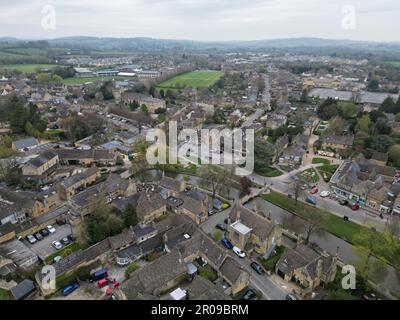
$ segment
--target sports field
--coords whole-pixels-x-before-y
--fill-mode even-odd
[[[399,67],[400,69],[400,61],[385,61],[385,63],[389,64],[395,67]]]
[[[34,73],[37,69],[41,68],[45,68],[50,69],[56,66],[57,65],[49,64],[9,64],[1,65],[0,63],[0,70],[2,69],[6,69],[17,70],[24,73]]]
[[[157,87],[157,89],[172,89],[195,88],[199,88],[208,87],[212,85],[220,79],[224,72],[216,71],[193,71],[176,76],[161,83]]]
[[[79,78],[77,77],[67,78],[63,80],[63,83],[69,85],[79,85],[84,84],[88,82],[97,82],[101,81],[118,80],[128,80],[132,78],[121,76],[105,76],[103,77],[85,77]]]

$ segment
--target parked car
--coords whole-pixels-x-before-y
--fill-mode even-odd
[[[222,231],[226,231],[226,226],[223,224],[217,224],[216,227],[216,229],[218,229]]]
[[[287,299],[285,300],[298,300],[296,296],[293,294],[287,294],[285,298]]]
[[[312,205],[316,205],[317,201],[315,197],[313,196],[309,196],[306,198],[306,202],[312,204]]]
[[[224,237],[221,241],[224,246],[228,249],[232,249],[233,247],[232,243],[227,239],[225,238]]]
[[[245,300],[251,300],[255,298],[256,296],[256,290],[254,289],[248,289],[244,295],[242,299]]]
[[[103,268],[91,274],[89,278],[89,282],[93,282],[98,281],[104,278],[108,277],[108,270],[105,268]]]
[[[48,225],[47,228],[51,235],[52,234],[56,232],[56,230],[52,225]]]
[[[311,189],[310,193],[313,194],[319,193],[318,192],[318,188],[315,187]]]
[[[183,236],[186,240],[190,239],[192,237],[188,234],[186,232]]]
[[[204,260],[201,256],[197,256],[196,260],[195,258],[196,263],[201,267],[205,267],[208,264],[207,261]]]
[[[53,262],[55,263],[59,262],[62,258],[61,256],[57,256],[53,258]]]
[[[33,244],[37,242],[37,240],[34,236],[30,235],[29,234],[26,238],[29,243],[32,244]]]
[[[63,246],[60,241],[54,241],[53,240],[52,245],[56,250],[58,250],[62,249]]]
[[[46,229],[43,229],[39,231],[42,236],[45,237],[49,235],[50,234],[48,230],[49,229],[44,228]]]
[[[244,252],[239,248],[235,246],[233,248],[233,252],[241,258],[245,258],[246,256],[245,252]]]
[[[341,199],[339,202],[339,204],[343,206],[347,206],[349,203],[347,199]]]
[[[261,266],[257,263],[256,262],[252,262],[250,265],[252,269],[256,271],[257,273],[261,275],[262,273],[263,275],[264,271]]]
[[[35,233],[34,236],[38,241],[39,241],[43,240],[43,236],[38,232],[39,233]]]
[[[56,220],[57,225],[62,226],[60,225],[65,225],[67,223],[66,219],[62,218],[60,218]]]
[[[209,208],[208,211],[208,215],[211,216],[217,213],[219,211],[217,209],[213,208]]]
[[[354,211],[358,210],[360,207],[357,203],[353,203],[351,206],[351,209]]]
[[[71,293],[76,290],[80,286],[78,282],[75,282],[71,284],[66,287],[62,290],[62,294],[65,296],[69,295]]]
[[[70,239],[68,237],[65,237],[59,241],[64,245],[67,245],[71,243]]]
[[[330,196],[330,192],[328,191],[322,191],[320,194],[320,195],[322,198],[329,197]]]

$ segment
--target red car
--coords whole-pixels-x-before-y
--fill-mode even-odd
[[[353,203],[351,206],[351,209],[354,211],[358,210],[360,208],[358,204],[357,203]]]
[[[315,194],[318,193],[318,189],[319,188],[316,187],[312,188],[310,192],[311,194]]]
[[[116,287],[120,285],[120,283],[114,279],[113,279],[110,277],[106,278],[105,278],[99,281],[97,285],[98,285],[98,288],[102,288],[108,285],[110,285],[112,287]]]

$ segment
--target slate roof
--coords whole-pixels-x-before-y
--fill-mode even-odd
[[[40,167],[47,163],[49,161],[57,157],[57,154],[52,150],[49,150],[42,152],[40,155],[28,161],[27,164],[33,167],[39,168]]]
[[[166,206],[166,202],[161,196],[159,193],[141,193],[138,200],[137,209],[137,215],[138,215],[140,219],[144,220],[145,216],[157,210],[163,208],[161,207]]]
[[[256,234],[258,236],[263,240],[267,239],[270,234],[274,228],[274,224],[256,213],[245,207],[237,202],[236,201],[231,211],[229,216],[232,224],[238,220],[243,224],[251,229],[252,229],[252,233]]]
[[[231,285],[237,282],[237,281],[241,274],[242,270],[240,264],[233,259],[232,257],[228,256],[223,263],[220,268],[220,271],[224,278],[229,281]]]
[[[26,297],[34,291],[36,290],[36,288],[34,282],[28,279],[25,279],[14,287],[10,289],[10,291],[15,301],[16,300],[20,300]]]
[[[19,140],[13,142],[14,146],[18,149],[22,149],[29,148],[33,147],[39,144],[38,140],[36,138],[32,137],[28,138]]]

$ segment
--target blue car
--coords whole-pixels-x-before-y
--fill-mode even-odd
[[[62,294],[65,296],[69,295],[71,293],[75,290],[80,286],[78,282],[77,281],[69,285],[62,290]]]
[[[224,237],[221,241],[224,246],[228,249],[232,249],[233,247],[232,243],[227,239],[225,238]]]

